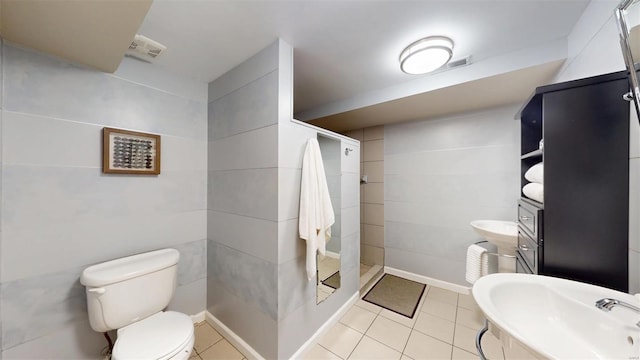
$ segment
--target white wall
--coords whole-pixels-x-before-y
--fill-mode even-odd
[[[520,194],[520,167],[519,156],[520,122],[513,119],[518,107],[505,107],[491,110],[384,126],[384,173],[385,265],[429,277],[465,286],[470,286],[465,280],[465,261],[467,246],[483,239],[475,234],[469,223],[476,219],[515,220],[517,200]]]
[[[115,74],[106,74],[74,65],[51,57],[5,44],[2,48],[3,97],[2,116],[2,172],[1,197],[2,205],[1,272],[2,350],[4,358],[98,358],[100,351],[106,344],[101,334],[92,331],[88,325],[84,289],[78,281],[81,271],[88,265],[123,256],[166,247],[176,247],[181,253],[177,293],[170,307],[193,315],[205,309],[206,243],[206,84],[174,76],[152,65],[126,59]],[[159,176],[107,175],[101,173],[101,133],[105,126],[155,133],[162,135],[162,172]]]
[[[619,37],[615,17],[612,13],[619,1],[601,1],[591,2],[569,36],[570,57],[555,79],[555,82],[559,82],[624,70],[625,66],[619,43]],[[640,224],[637,220],[640,216],[640,126],[636,118],[634,110],[631,106],[632,117],[630,124],[631,128],[630,161],[630,191],[629,272],[630,278],[629,293],[640,293]]]

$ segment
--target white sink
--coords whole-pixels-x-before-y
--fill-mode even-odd
[[[640,307],[640,300],[632,295],[605,288],[568,280],[538,275],[500,273],[488,275],[477,280],[472,289],[473,297],[489,321],[541,357],[556,359],[638,359],[640,355],[640,328],[636,325],[640,320],[640,314],[617,305],[609,313],[595,307],[596,301],[605,298],[613,298]]]
[[[487,220],[474,220],[470,224],[474,230],[488,241],[498,247],[507,251],[515,251],[517,247],[517,240],[518,232],[516,223],[511,221]]]

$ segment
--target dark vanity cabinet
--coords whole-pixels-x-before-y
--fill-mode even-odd
[[[521,186],[529,183],[523,176],[531,166],[542,161],[544,165],[544,203],[526,198],[522,193],[518,208],[519,235],[518,244],[518,271],[560,277],[594,284],[626,292],[628,288],[629,157],[629,103],[621,98],[629,89],[626,71],[537,88],[533,96],[520,112],[521,126]],[[539,142],[544,139],[543,149],[539,150]]]

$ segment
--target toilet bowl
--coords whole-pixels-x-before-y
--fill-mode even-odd
[[[186,360],[191,355],[195,338],[193,322],[188,315],[173,311],[163,311],[172,299],[177,281],[177,264],[180,256],[176,249],[164,249],[114,260],[91,266],[84,270],[80,280],[86,288],[88,313],[91,326],[95,331],[104,332],[117,329],[117,337],[112,352],[112,359],[117,360],[133,359]]]
[[[118,337],[112,353],[112,360],[139,359],[166,359],[177,360],[188,359],[191,353],[195,339],[192,321],[188,316],[176,312],[168,311],[155,314],[150,317],[117,330]]]

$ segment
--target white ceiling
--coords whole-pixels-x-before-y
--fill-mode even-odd
[[[277,1],[211,0],[154,0],[150,7],[151,0],[93,0],[88,2],[75,0],[1,0],[0,32],[5,39],[109,72],[115,71],[135,31],[168,46],[156,65],[203,82],[211,82],[279,38],[294,46],[294,117],[337,131],[415,119],[428,118],[524,101],[534,88],[551,80],[567,57],[568,35],[590,0],[424,0],[420,1],[304,0]],[[398,55],[407,44],[429,35],[451,36],[455,43],[453,61],[471,56],[471,64],[437,73],[420,76],[406,75],[399,70]]]
[[[305,112],[365,93],[414,81],[417,77],[404,74],[399,70],[397,58],[404,46],[421,37],[432,35],[447,35],[455,41],[454,60],[470,55],[475,63],[503,54],[543,45],[566,37],[588,4],[589,0],[503,0],[483,1],[479,0],[367,1],[273,1],[155,0],[138,32],[169,47],[157,63],[171,70],[209,83],[280,37],[294,47],[295,113]]]

